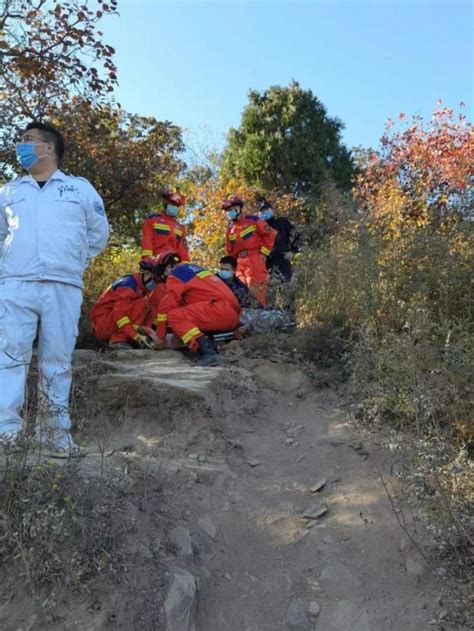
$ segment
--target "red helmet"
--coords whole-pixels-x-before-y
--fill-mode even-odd
[[[182,260],[179,255],[176,251],[170,250],[165,250],[154,257],[156,261],[156,266],[163,269],[170,263],[178,263]]]
[[[240,197],[238,195],[234,195],[230,197],[222,200],[222,204],[221,208],[224,210],[227,210],[235,206],[239,206],[241,209],[244,205],[244,200]]]
[[[182,206],[185,202],[185,198],[179,190],[165,190],[162,194],[164,200],[170,204],[177,206]]]

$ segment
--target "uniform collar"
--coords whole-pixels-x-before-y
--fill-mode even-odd
[[[66,179],[67,175],[58,168],[50,177],[47,181],[59,180],[57,181],[62,181]],[[22,176],[19,180],[19,183],[23,184],[28,183],[38,187],[37,182],[34,177],[30,174]]]

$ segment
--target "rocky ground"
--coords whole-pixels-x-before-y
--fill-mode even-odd
[[[1,576],[0,629],[7,631],[122,629],[128,631],[412,631],[462,629],[450,622],[444,603],[446,584],[434,572],[436,561],[430,561],[430,544],[415,508],[410,512],[409,532],[415,535],[416,546],[402,530],[386,490],[395,498],[404,493],[391,467],[390,453],[377,442],[362,437],[348,421],[344,400],[331,388],[316,388],[306,370],[292,363],[285,353],[249,354],[239,343],[225,347],[223,368],[199,368],[176,352],[133,351],[104,354],[78,350],[75,359],[75,419],[88,454],[76,467],[73,478],[86,485],[83,497],[95,498],[87,514],[96,520],[95,531],[81,524],[85,540],[93,531],[94,543],[87,550],[94,562],[87,572],[72,573],[70,561],[78,544],[74,536],[49,540],[39,563],[32,565],[28,550],[35,538],[16,547],[22,558],[3,564]],[[56,546],[69,551],[54,575],[49,572]],[[33,567],[36,581],[33,591],[28,579]]]

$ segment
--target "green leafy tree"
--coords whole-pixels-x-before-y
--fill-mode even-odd
[[[287,87],[273,86],[261,93],[252,89],[249,94],[249,102],[243,113],[240,127],[229,131],[228,144],[224,153],[222,172],[224,178],[236,177],[251,185],[255,185],[266,191],[270,190],[288,193],[311,200],[319,200],[325,181],[332,181],[343,190],[349,190],[353,173],[353,162],[349,151],[341,142],[342,121],[328,116],[326,108],[310,90],[303,90],[295,80]]]

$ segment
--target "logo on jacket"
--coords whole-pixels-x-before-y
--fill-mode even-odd
[[[105,215],[105,210],[103,206],[99,201],[95,201],[93,204],[93,208],[94,212],[101,216]]]
[[[58,186],[58,191],[61,198],[62,198],[63,194],[66,193],[79,193],[78,188],[73,185],[61,184],[63,185]]]

